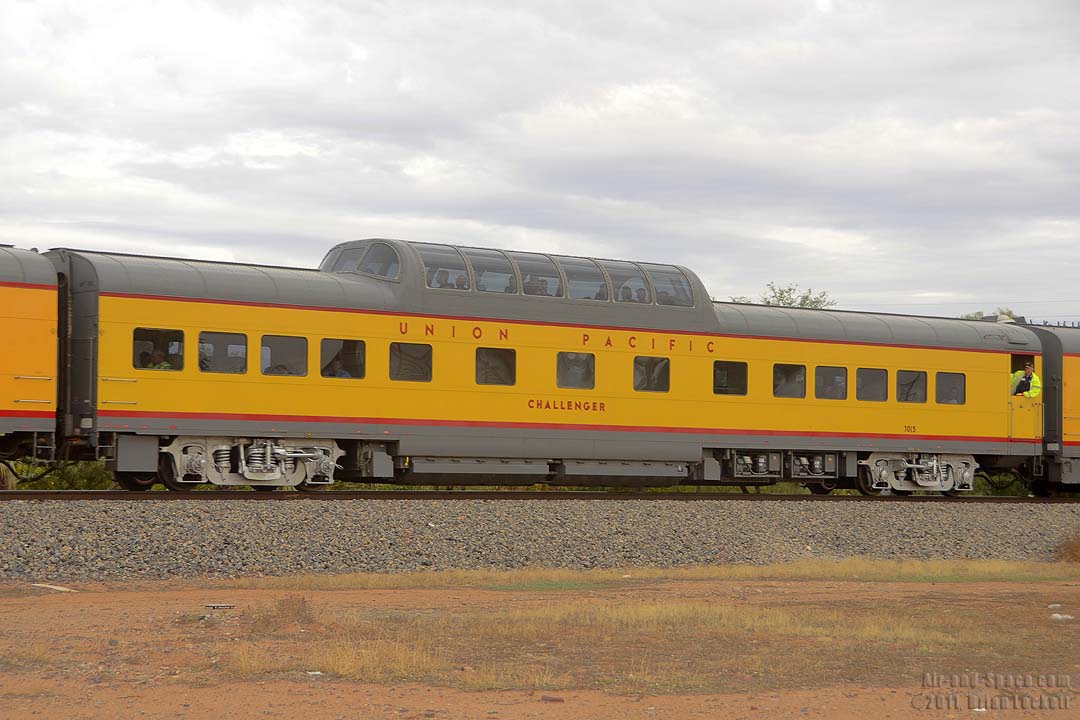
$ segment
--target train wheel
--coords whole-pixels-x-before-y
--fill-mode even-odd
[[[152,473],[116,472],[113,477],[119,485],[124,489],[130,491],[147,491],[151,489],[158,479],[156,474]]]
[[[169,491],[187,491],[192,489],[193,485],[190,483],[182,483],[178,481],[173,473],[161,473],[159,476],[160,481]]]
[[[870,496],[876,496],[881,495],[882,491],[877,489],[873,488],[872,483],[871,469],[867,466],[859,465],[856,481],[856,489],[861,495]]]
[[[326,490],[329,484],[317,483],[310,483],[305,480],[299,483],[296,487],[297,491],[310,492],[317,492]]]
[[[192,484],[188,483],[182,483],[177,479],[171,458],[163,454],[160,459],[159,468],[157,475],[158,480],[170,491],[186,491],[192,489]]]
[[[1041,498],[1048,498],[1052,497],[1056,494],[1050,484],[1043,478],[1036,478],[1031,481],[1028,488],[1033,496]]]

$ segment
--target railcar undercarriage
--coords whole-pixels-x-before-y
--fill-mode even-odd
[[[302,440],[274,438],[231,438],[180,436],[162,449],[159,477],[167,487],[179,489],[206,483],[222,486],[250,486],[254,488],[295,487],[305,488],[328,485],[333,482],[338,460],[344,453],[333,440]]]
[[[168,437],[159,448],[157,437],[118,435],[110,462],[120,485],[131,490],[146,490],[158,482],[178,491],[202,484],[221,486],[249,486],[258,490],[293,487],[303,490],[319,489],[337,481],[438,486],[525,486],[538,485],[581,487],[765,486],[781,482],[801,483],[814,494],[826,494],[837,488],[855,489],[864,494],[906,495],[919,491],[953,495],[974,491],[976,474],[1001,470],[1008,462],[1031,463],[1032,459],[942,453],[708,448],[697,461],[642,461],[636,460],[418,456],[403,455],[395,441],[189,436]],[[129,444],[152,454],[137,471],[130,471],[125,452]],[[1017,478],[1031,489],[1045,473],[1041,463],[1036,460],[1037,471],[1013,470]],[[148,470],[157,461],[157,472]]]

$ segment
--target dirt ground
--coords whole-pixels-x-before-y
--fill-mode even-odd
[[[76,593],[17,583],[0,584],[0,718],[552,718],[775,718],[1080,717],[1080,620],[1054,619],[1052,614],[1080,616],[1080,571],[1044,566],[1032,575],[1014,568],[978,579],[893,580],[726,578],[701,574],[635,577],[634,572],[458,577],[441,582],[431,573],[412,583],[364,578],[325,589],[316,580],[145,582],[122,585],[65,585]]]

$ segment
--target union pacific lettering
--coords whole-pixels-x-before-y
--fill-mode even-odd
[[[448,328],[445,326],[441,327],[436,323],[424,323],[422,327],[424,337],[449,336],[452,340],[458,337],[459,326],[451,323]],[[475,340],[485,339],[485,329],[478,325],[461,327],[461,337],[470,337]],[[500,341],[510,341],[509,328],[500,328],[488,329],[488,336],[493,337],[497,336]],[[402,320],[399,324],[399,335],[409,335],[410,323]]]
[[[529,399],[527,404],[529,409],[538,410],[553,410],[577,412],[591,412],[601,413],[606,412],[605,402],[586,400],[544,399]]]
[[[606,348],[624,347],[634,350],[642,350],[646,349],[664,352],[694,352],[696,340],[692,337],[664,337],[629,335],[623,340],[616,341],[611,335],[596,337],[588,333],[581,333],[581,346],[586,347],[601,347]],[[697,346],[699,352],[714,353],[716,349],[716,342],[712,340],[703,341],[699,337]]]
[[[695,353],[715,354],[718,341],[701,337],[683,336],[678,337],[634,334],[630,335],[621,335],[582,333],[580,337],[580,346],[592,349],[626,349],[636,351],[653,351],[665,353]],[[417,336],[480,341],[485,339],[511,342],[510,327],[488,327],[472,324],[398,321],[399,334],[403,336]]]

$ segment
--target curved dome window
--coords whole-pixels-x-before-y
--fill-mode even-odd
[[[610,295],[606,279],[594,261],[584,258],[576,257],[556,256],[555,258],[567,279],[568,291],[568,297],[572,299],[607,301]]]
[[[468,260],[472,268],[476,283],[476,290],[484,292],[516,294],[518,289],[517,281],[512,265],[506,256],[496,250],[473,248],[462,248],[462,252]]]
[[[470,288],[469,276],[464,259],[457,249],[449,246],[429,244],[414,243],[413,246],[419,253],[424,265],[426,284],[428,288],[466,290]]]
[[[376,242],[367,247],[355,247],[345,249],[336,260],[333,267],[333,272],[342,273],[364,273],[390,279],[398,279],[400,272],[400,262],[397,252],[390,245],[380,242]]]
[[[686,307],[694,307],[693,294],[689,283],[681,271],[676,266],[651,264],[642,264],[641,267],[647,272],[656,292],[656,302],[660,305]]]
[[[384,243],[374,243],[369,248],[358,268],[362,272],[392,279],[396,279],[399,275],[400,269],[400,260],[396,251],[390,246]]]
[[[562,279],[554,263],[547,256],[535,253],[519,252],[512,252],[508,254],[516,265],[521,277],[524,295],[558,297],[563,297]]]
[[[606,270],[611,280],[613,299],[618,302],[648,304],[652,302],[651,293],[645,277],[640,268],[633,263],[625,261],[605,260],[599,260],[600,265]]]

